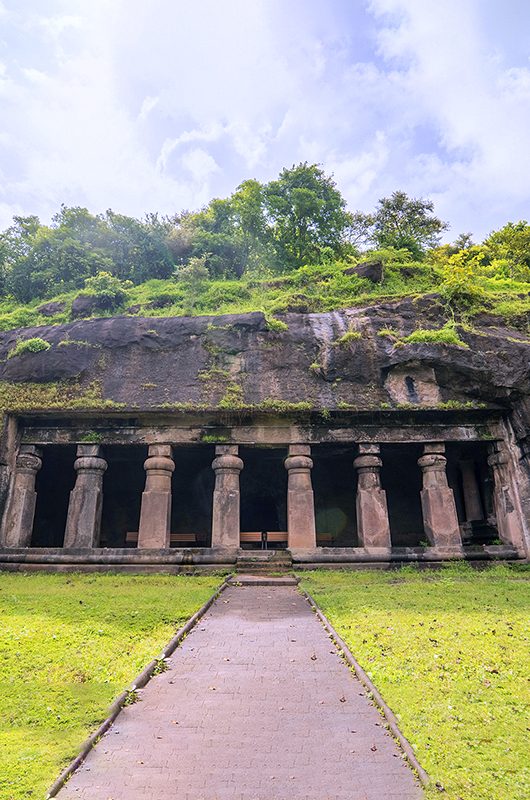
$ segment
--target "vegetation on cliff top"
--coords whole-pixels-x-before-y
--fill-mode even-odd
[[[155,214],[139,220],[110,212],[94,216],[85,209],[62,207],[50,226],[41,224],[37,217],[15,217],[12,226],[0,234],[0,330],[124,313],[145,316],[162,316],[234,313],[261,310],[271,316],[285,311],[317,312],[391,298],[435,292],[441,294],[450,314],[472,314],[484,309],[527,326],[530,305],[530,225],[523,221],[509,224],[489,235],[481,245],[473,243],[469,234],[460,235],[452,245],[439,246],[440,235],[448,226],[435,216],[431,201],[411,198],[401,191],[380,200],[372,215],[349,211],[335,183],[316,165],[298,164],[267,184],[246,180],[229,198],[215,199],[200,211],[161,218]],[[382,262],[382,273],[375,280],[355,271],[355,265],[368,259]]]

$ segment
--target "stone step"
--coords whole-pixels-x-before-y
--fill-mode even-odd
[[[293,575],[284,575],[280,576],[266,575],[267,574],[260,575],[245,573],[239,573],[229,578],[229,583],[233,585],[252,586],[290,586],[298,584],[298,579]]]

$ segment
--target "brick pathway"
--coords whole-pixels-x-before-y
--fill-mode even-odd
[[[390,736],[385,732],[378,712],[369,704],[357,679],[352,676],[305,600],[295,588],[294,587],[229,587],[174,654],[168,671],[154,678],[142,692],[142,701],[128,707],[59,794],[59,800],[237,800],[415,800],[424,796]]]

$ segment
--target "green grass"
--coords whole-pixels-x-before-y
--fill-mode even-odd
[[[411,742],[423,767],[446,791],[430,787],[426,796],[458,800],[521,800],[530,797],[530,690],[529,676],[530,632],[530,569],[498,566],[478,572],[461,565],[420,573],[411,568],[389,572],[316,572],[302,575],[302,584],[313,596],[398,717],[402,731]]]
[[[191,303],[182,282],[174,279],[152,279],[128,289],[122,309],[97,313],[98,317],[105,317],[122,314],[156,317],[232,314],[261,311],[266,314],[269,330],[286,331],[285,321],[276,319],[275,315],[287,312],[321,312],[394,300],[405,297],[415,297],[440,292],[443,282],[442,274],[428,263],[407,261],[403,251],[371,254],[385,260],[384,277],[381,283],[373,284],[369,280],[345,272],[355,262],[350,260],[303,266],[285,275],[267,275],[249,272],[240,279],[213,278],[206,281],[202,291]],[[465,313],[468,317],[485,310],[526,331],[530,312],[530,284],[505,277],[482,277],[480,281],[480,296]],[[72,301],[80,293],[79,289],[44,299],[36,299],[24,305],[11,298],[0,299],[0,331],[39,325],[61,324],[70,321]],[[37,310],[40,306],[49,301],[62,301],[64,308],[52,317],[46,317]],[[351,336],[340,344],[346,344],[355,337]]]
[[[423,343],[438,344],[444,344],[468,348],[468,345],[458,336],[458,332],[453,325],[448,324],[439,329],[418,329],[400,341],[403,344]]]
[[[162,648],[184,621],[202,605],[220,583],[220,577],[82,575],[55,575],[0,574],[0,799],[41,798],[62,769],[77,753],[80,745],[105,717],[109,704]]]

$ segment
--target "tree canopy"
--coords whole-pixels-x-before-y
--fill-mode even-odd
[[[94,215],[84,208],[62,206],[49,225],[41,223],[37,216],[14,216],[11,226],[0,234],[0,296],[24,303],[76,290],[97,294],[113,291],[120,296],[125,284],[137,286],[151,279],[175,280],[187,299],[183,308],[199,309],[201,292],[216,293],[208,281],[224,279],[223,295],[241,296],[246,292],[238,282],[243,276],[261,279],[294,275],[301,286],[319,265],[326,274],[326,265],[360,257],[367,251],[385,252],[387,260],[416,261],[441,267],[453,292],[474,273],[502,275],[519,281],[530,279],[530,225],[525,221],[508,224],[493,233],[480,245],[473,244],[470,233],[461,234],[452,245],[438,246],[442,234],[449,226],[435,215],[431,200],[411,197],[401,190],[379,200],[373,212],[350,211],[332,176],[326,175],[320,166],[304,162],[282,170],[277,178],[265,184],[254,179],[245,180],[229,197],[212,199],[202,210],[180,212],[168,217],[152,213],[139,220],[110,210]]]

